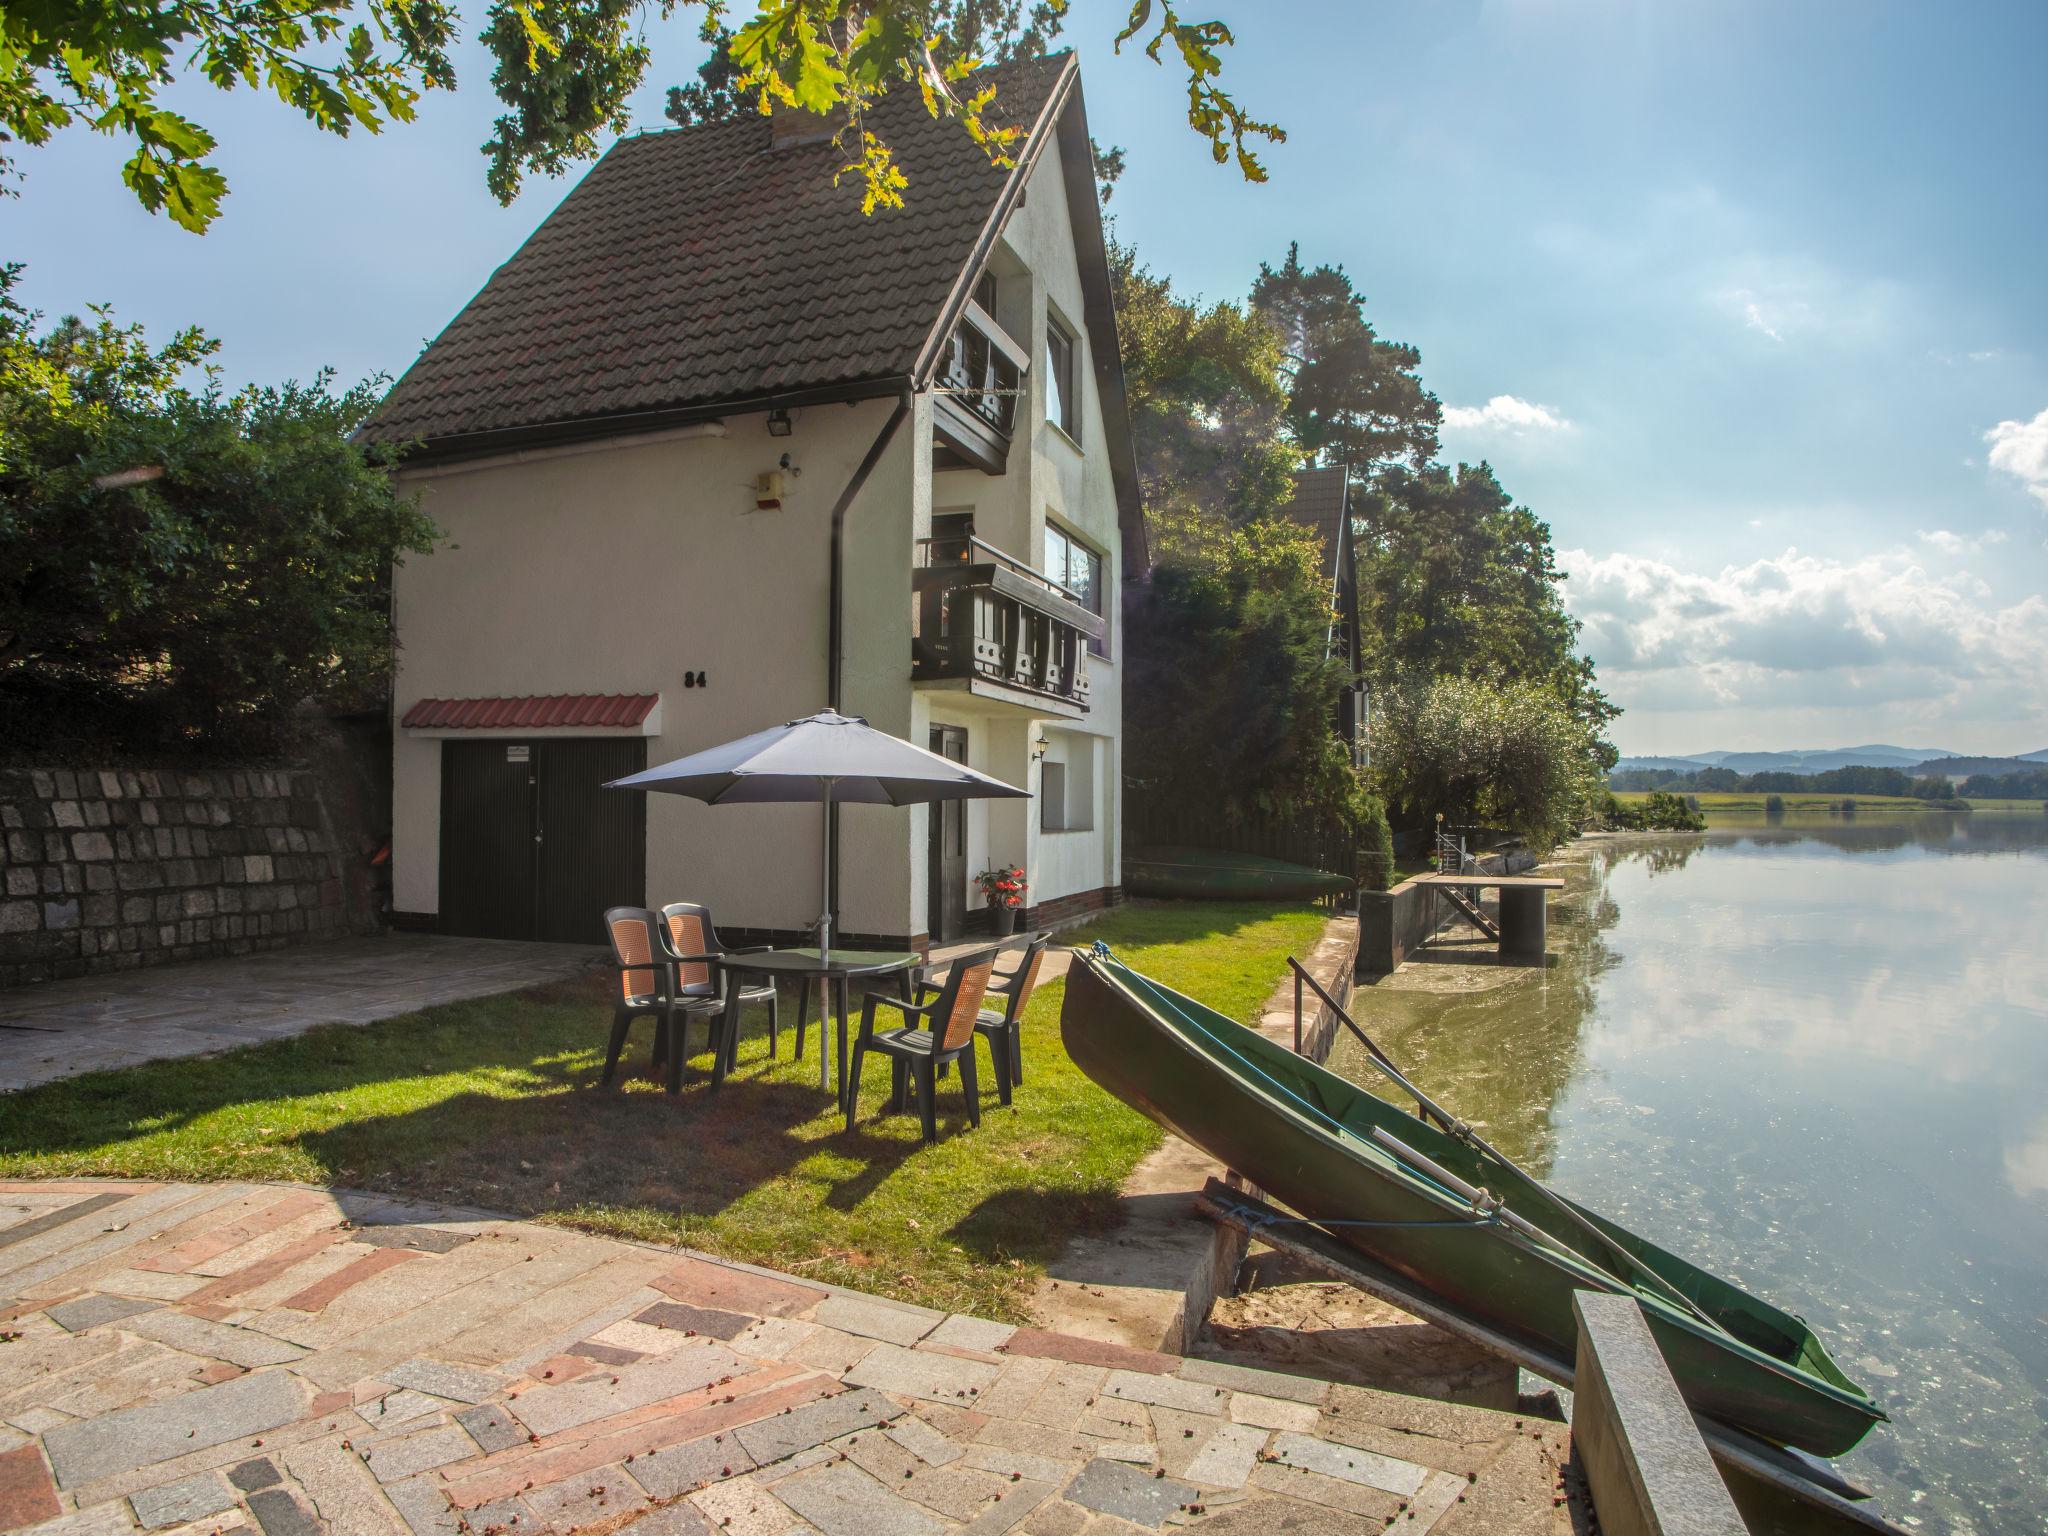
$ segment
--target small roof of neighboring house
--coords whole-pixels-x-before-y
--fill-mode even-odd
[[[1294,495],[1282,510],[1283,515],[1314,530],[1324,545],[1326,568],[1335,580],[1348,514],[1348,467],[1303,470],[1296,474]]]
[[[642,724],[658,702],[658,695],[556,695],[456,699],[424,698],[411,705],[399,723],[407,729],[523,729],[632,727]]]

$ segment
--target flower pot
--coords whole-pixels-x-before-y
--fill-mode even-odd
[[[1000,905],[990,908],[994,934],[999,937],[1008,937],[1015,933],[1019,910],[1014,906]]]

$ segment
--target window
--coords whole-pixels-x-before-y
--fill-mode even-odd
[[[1050,579],[1066,588],[1080,604],[1098,617],[1104,617],[1104,598],[1101,555],[1048,521],[1045,531],[1043,569]],[[1089,648],[1096,655],[1107,655],[1106,640],[1090,639]]]
[[[978,279],[974,291],[974,301],[992,320],[996,312],[997,293],[996,278],[992,272],[984,271]]]
[[[1066,781],[1064,764],[1048,761],[1041,764],[1040,806],[1040,831],[1058,831],[1066,829]]]
[[[1048,753],[1040,765],[1040,831],[1045,832],[1091,831],[1094,826],[1095,741],[1088,737],[1048,731]]]
[[[1049,320],[1046,335],[1046,369],[1045,392],[1046,418],[1078,443],[1080,434],[1078,384],[1075,370],[1076,346],[1074,338],[1057,320]]]

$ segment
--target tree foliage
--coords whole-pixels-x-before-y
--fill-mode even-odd
[[[324,373],[311,383],[225,392],[204,366],[216,343],[187,329],[159,348],[103,311],[46,329],[7,295],[19,269],[0,276],[0,719],[31,725],[42,746],[64,737],[141,750],[186,744],[260,749],[277,738],[296,705],[310,697],[376,697],[389,673],[388,573],[394,558],[429,548],[435,530],[383,470],[347,439],[380,397],[382,380],[338,392]],[[181,382],[202,369],[198,388]]]
[[[1603,795],[1590,733],[1553,690],[1539,682],[1448,676],[1407,681],[1387,691],[1379,700],[1385,728],[1376,737],[1376,770],[1401,799],[1401,809],[1419,823],[1440,812],[1454,825],[1483,825],[1513,832],[1542,848],[1562,842]]]
[[[1320,545],[1308,529],[1267,517],[1232,530],[1198,557],[1168,559],[1134,595],[1126,610],[1125,750],[1136,792],[1211,807],[1222,817],[1351,809],[1361,789],[1330,726],[1329,707],[1340,681],[1339,664],[1325,652],[1329,615]]]
[[[671,92],[670,115],[697,122],[743,109],[812,111],[836,121],[847,173],[861,184],[864,208],[901,206],[907,184],[888,144],[868,128],[867,112],[890,89],[914,89],[932,115],[953,118],[1000,164],[1020,131],[991,118],[992,90],[962,84],[976,64],[1043,49],[1063,21],[1069,0],[758,0],[749,14],[725,0],[490,0],[477,33],[494,60],[492,83],[505,108],[484,147],[487,186],[508,202],[530,173],[554,174],[596,153],[602,136],[630,126],[628,103],[653,62],[644,24],[687,3],[702,7],[704,35],[718,45],[698,84]],[[0,10],[0,141],[36,146],[74,125],[126,140],[133,150],[122,177],[144,205],[197,232],[211,224],[227,191],[210,131],[162,103],[171,86],[195,75],[221,90],[265,89],[324,131],[343,136],[412,120],[423,93],[457,86],[452,56],[462,19],[453,0],[164,0],[145,7],[108,0],[13,0]],[[1266,179],[1255,145],[1285,139],[1281,128],[1248,115],[1220,84],[1222,53],[1235,39],[1221,21],[1186,21],[1168,0],[1135,0],[1117,40],[1186,73],[1188,124],[1250,181]],[[0,175],[20,170],[16,160],[0,151]]]
[[[1368,471],[1391,459],[1421,465],[1435,453],[1442,408],[1419,378],[1420,353],[1414,346],[1383,340],[1364,316],[1364,303],[1341,266],[1303,267],[1295,243],[1278,269],[1263,264],[1251,291],[1251,305],[1279,333],[1284,347],[1288,426],[1294,442],[1313,463]]]

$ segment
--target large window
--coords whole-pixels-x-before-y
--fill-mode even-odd
[[[1046,336],[1045,402],[1047,420],[1056,425],[1077,443],[1080,437],[1079,394],[1075,365],[1077,350],[1074,336],[1057,320],[1048,320]]]
[[[1048,521],[1045,530],[1043,569],[1049,577],[1072,593],[1080,604],[1098,617],[1104,617],[1104,597],[1101,555]],[[1090,639],[1089,648],[1094,654],[1107,655],[1105,640]]]

